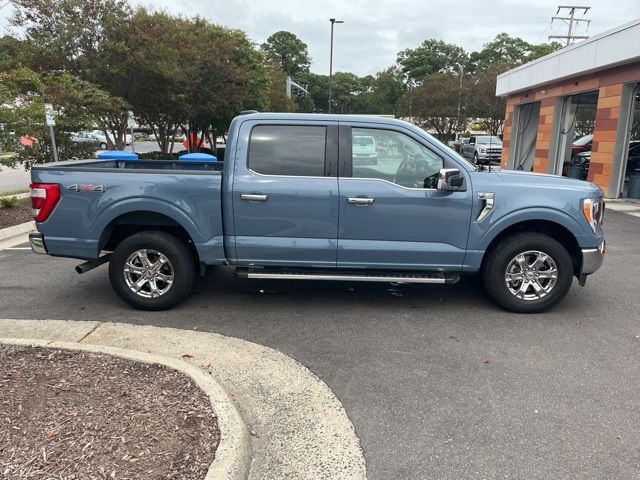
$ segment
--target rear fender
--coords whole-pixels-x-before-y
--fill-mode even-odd
[[[206,242],[209,238],[204,238],[197,226],[189,216],[183,211],[177,207],[167,202],[160,200],[147,198],[143,199],[137,198],[130,198],[118,202],[110,206],[99,215],[92,223],[89,230],[89,234],[90,238],[100,239],[111,222],[118,217],[124,214],[138,212],[152,212],[164,215],[172,219],[183,228],[189,235],[194,243],[199,243]]]

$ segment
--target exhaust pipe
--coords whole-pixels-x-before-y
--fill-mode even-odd
[[[90,260],[79,265],[74,268],[78,274],[82,274],[94,269],[105,263],[109,262],[112,255],[112,253],[109,253],[102,256],[95,260]]]

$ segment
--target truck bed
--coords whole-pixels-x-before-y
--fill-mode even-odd
[[[135,170],[144,170],[151,173],[164,173],[168,170],[175,170],[187,173],[196,173],[200,172],[209,173],[221,173],[223,169],[223,162],[192,162],[168,160],[107,160],[89,159],[87,160],[80,160],[56,162],[49,163],[42,165],[33,165],[32,170],[36,171],[43,170],[48,171],[52,170],[95,171],[103,171],[122,170],[126,171]]]
[[[222,242],[222,162],[211,163],[197,162],[163,161],[82,160],[61,162],[40,165],[32,167],[32,181],[36,183],[54,183],[59,185],[61,197],[48,219],[38,224],[38,230],[46,236],[48,252],[52,255],[88,259],[96,259],[108,241],[105,237],[115,226],[152,224],[160,219],[168,225],[181,225],[192,240],[203,262],[211,264],[222,263],[225,257]]]

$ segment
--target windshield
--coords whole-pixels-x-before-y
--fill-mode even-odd
[[[502,142],[499,137],[495,136],[480,136],[482,137],[477,137],[477,144],[485,144],[498,145],[502,145]]]

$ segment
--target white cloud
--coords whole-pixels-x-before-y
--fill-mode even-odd
[[[334,71],[352,71],[360,75],[374,73],[394,63],[398,51],[416,46],[429,37],[458,44],[471,51],[478,49],[501,31],[536,43],[546,41],[548,35],[558,31],[566,31],[566,27],[559,23],[550,26],[550,17],[556,13],[557,2],[548,0],[349,0],[275,2],[270,0],[184,0],[177,2],[170,0],[129,0],[133,3],[188,16],[200,15],[215,23],[245,30],[255,42],[261,43],[272,33],[279,30],[290,30],[307,43],[313,60],[312,72],[328,73],[330,17],[345,20],[344,24],[336,25],[334,37]],[[640,13],[639,0],[625,0],[607,1],[589,2],[594,6],[586,17],[592,20],[587,34],[596,34],[631,20]],[[6,29],[6,18],[10,9],[6,8],[0,11],[0,28]],[[581,33],[586,27],[580,26]]]

